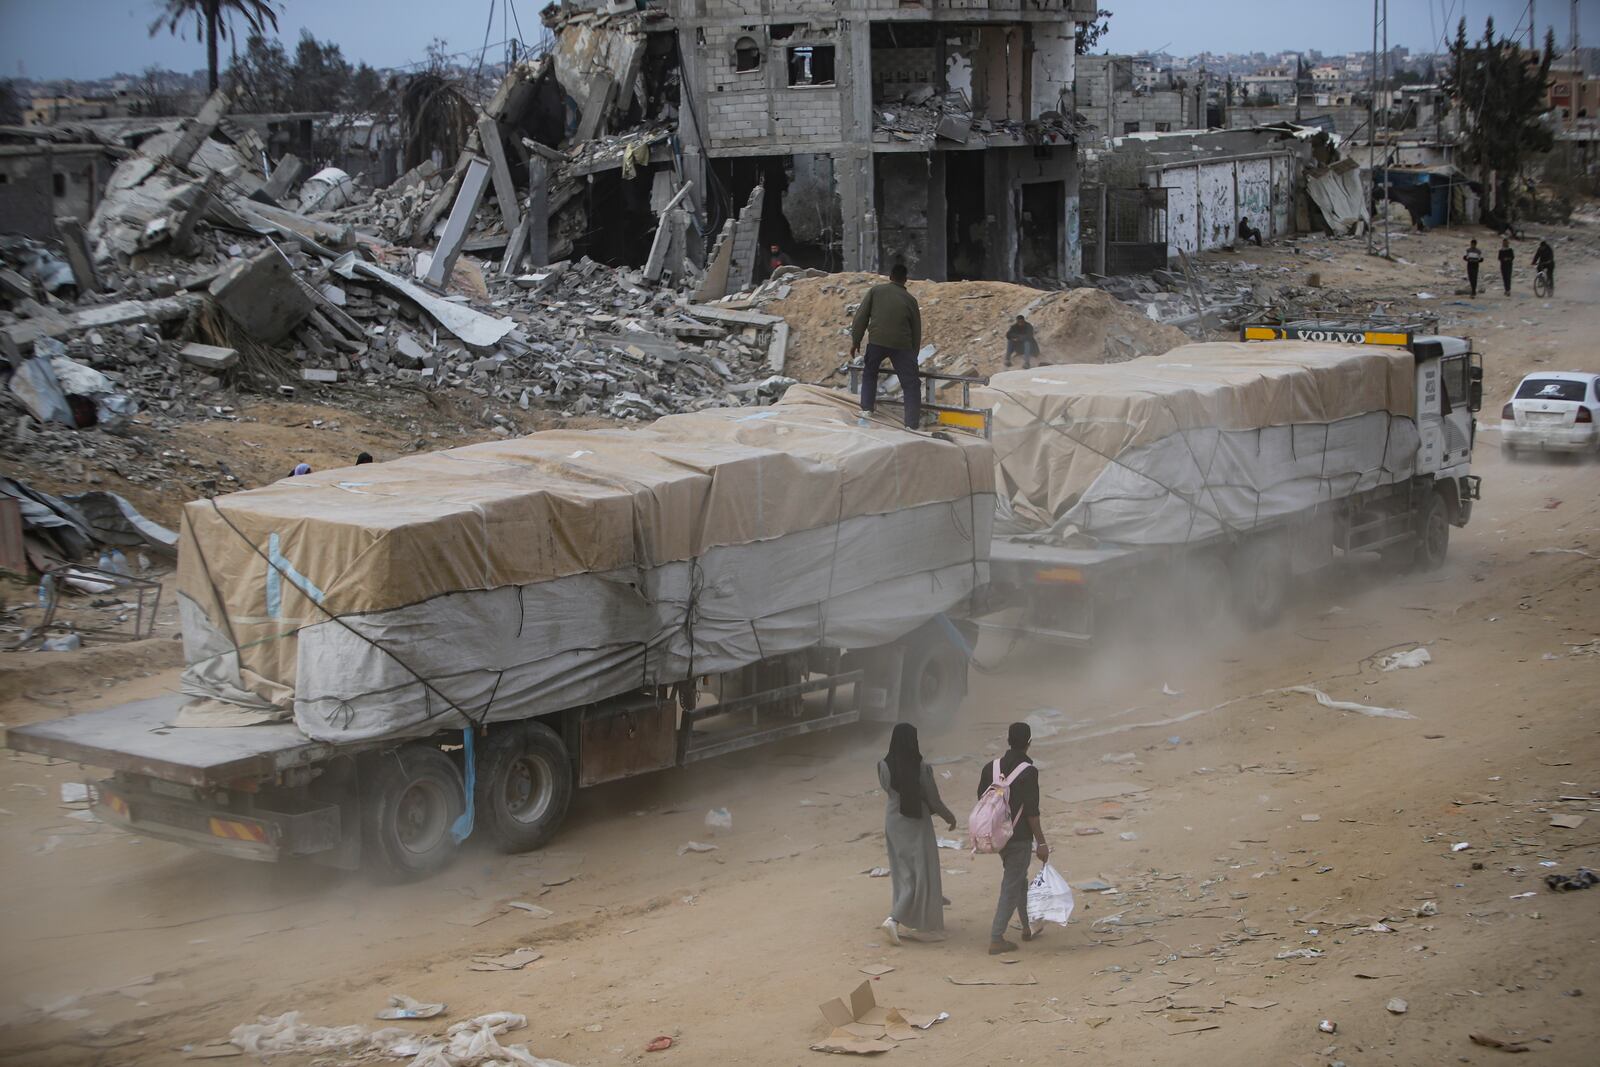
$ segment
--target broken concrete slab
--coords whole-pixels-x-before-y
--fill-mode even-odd
[[[180,169],[187,169],[195,154],[214,131],[226,113],[230,104],[230,90],[225,86],[214,91],[194,117],[185,121],[179,138],[166,155],[166,162]]]
[[[675,193],[658,215],[658,222],[655,235],[646,262],[643,273],[645,280],[653,282],[660,280],[667,261],[667,253],[672,243],[674,209],[686,197],[693,187],[693,181],[688,181]]]
[[[269,345],[277,344],[304,321],[313,308],[313,302],[302,289],[284,256],[276,248],[270,248],[254,257],[235,264],[212,282],[209,292],[216,304],[258,342]]]
[[[80,293],[99,293],[102,289],[100,278],[95,268],[82,224],[76,217],[64,216],[55,220],[56,230],[65,248],[67,258]]]
[[[26,319],[8,326],[0,327],[0,350],[14,363],[27,356],[40,338],[58,338],[97,328],[153,322],[165,322],[185,317],[203,302],[204,298],[189,294],[144,301],[131,300],[88,307],[67,316],[52,315]]]
[[[521,214],[512,175],[506,159],[499,124],[488,115],[482,115],[477,123],[480,144],[488,160],[498,206],[507,235],[513,234],[521,225]]]
[[[264,194],[274,201],[282,201],[293,187],[304,169],[305,164],[297,157],[291,153],[286,153],[275,166],[262,190]]]
[[[441,290],[445,288],[456,260],[466,240],[489,180],[489,164],[479,156],[469,160],[460,184],[460,191],[451,210],[443,233],[434,251],[425,279],[430,286]]]
[[[313,368],[302,368],[301,373],[301,379],[308,382],[325,383],[336,383],[339,379],[338,370]]]
[[[195,342],[186,345],[178,351],[179,357],[186,362],[210,370],[224,370],[236,365],[239,357],[237,350],[232,348],[208,345]]]

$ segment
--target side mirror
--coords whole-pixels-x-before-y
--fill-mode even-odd
[[[1475,413],[1481,409],[1483,398],[1483,370],[1481,366],[1474,366],[1469,369],[1469,409]]]

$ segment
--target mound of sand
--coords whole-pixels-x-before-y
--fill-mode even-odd
[[[1102,290],[1088,288],[1049,293],[1010,283],[912,281],[909,287],[921,306],[924,344],[934,344],[938,350],[924,368],[959,374],[989,375],[1003,369],[1006,329],[1017,314],[1025,314],[1035,328],[1042,363],[1114,362],[1166,351],[1189,340],[1181,331],[1155,322]],[[883,280],[879,274],[842,273],[795,280],[786,298],[768,303],[763,310],[786,318],[790,331],[785,373],[801,381],[842,384],[842,368],[848,361],[850,324],[856,306],[868,287]]]

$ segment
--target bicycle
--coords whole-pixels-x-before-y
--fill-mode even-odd
[[[1535,272],[1533,287],[1535,295],[1540,298],[1548,296],[1553,290],[1553,281],[1548,269],[1542,268]]]

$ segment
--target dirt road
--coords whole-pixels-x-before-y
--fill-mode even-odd
[[[925,1064],[1045,1063],[1075,1052],[1100,1065],[1246,1063],[1495,1063],[1504,1055],[1469,1034],[1529,1044],[1533,1063],[1590,1064],[1600,1029],[1600,892],[1549,893],[1544,875],[1600,865],[1600,562],[1600,465],[1504,463],[1488,430],[1475,453],[1485,497],[1442,571],[1398,580],[1371,565],[1330,574],[1270,633],[1181,634],[1088,657],[987,641],[961,722],[922,740],[950,804],[962,815],[1008,721],[1035,713],[1048,833],[1070,881],[1111,887],[1078,893],[1078,914],[1004,964],[984,954],[999,861],[945,852],[948,941],[888,948],[876,929],[888,905],[888,883],[861,873],[884,861],[874,766],[888,740],[883,728],[844,730],[581,794],[568,826],[548,851],[518,858],[472,849],[450,870],[420,885],[387,886],[321,869],[254,866],[116,834],[61,806],[61,784],[82,780],[79,769],[9,752],[0,765],[0,944],[0,1064],[159,1064],[181,1062],[181,1047],[226,1037],[235,1025],[293,1010],[317,1025],[367,1024],[391,992],[449,1004],[443,1020],[400,1024],[424,1033],[492,1009],[526,1013],[531,1026],[511,1037],[566,1063],[802,1064],[827,1030],[816,1005],[853,988],[872,964],[895,968],[872,982],[877,1001],[951,1016],[890,1057]],[[1510,381],[1534,365],[1600,371],[1600,266],[1592,259],[1565,266],[1559,301],[1487,299],[1447,308],[1487,354],[1491,427]],[[104,677],[78,659],[33,676],[3,708],[7,725],[147,697],[175,685],[169,649],[105,660]],[[520,972],[471,972],[469,956],[529,945],[544,957]],[[1379,671],[1378,654],[1422,644],[1433,660],[1418,670]],[[1410,717],[1382,717],[1322,707],[1295,685]],[[703,817],[714,806],[732,811],[733,832],[711,838]],[[469,926],[504,901],[533,902],[553,913],[544,919],[515,908]],[[1587,815],[1577,830],[1550,826],[1553,813]],[[663,1033],[677,1042],[663,1054],[643,1050]],[[1416,293],[1424,278],[1375,281]],[[714,852],[677,854],[691,840],[717,844]],[[302,1055],[278,1063],[345,1062]]]

